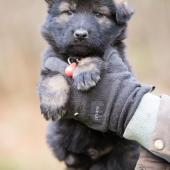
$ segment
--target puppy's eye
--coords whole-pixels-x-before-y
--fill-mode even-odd
[[[98,12],[94,12],[95,16],[98,18],[102,18],[104,15],[102,13]]]
[[[68,16],[72,16],[74,13],[74,11],[72,10],[69,10],[61,12],[68,15]]]

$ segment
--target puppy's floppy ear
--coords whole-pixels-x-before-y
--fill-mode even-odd
[[[134,9],[125,1],[124,2],[120,2],[116,4],[116,20],[118,24],[126,24],[131,17],[134,13]]]

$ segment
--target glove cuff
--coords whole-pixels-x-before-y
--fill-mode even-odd
[[[133,90],[128,93],[131,95],[126,96],[126,102],[122,105],[122,101],[117,101],[115,102],[120,104],[120,106],[123,106],[118,112],[118,110],[112,110],[110,121],[109,124],[109,129],[115,132],[120,136],[123,136],[123,134],[129,122],[133,116],[143,96],[147,93],[152,91],[153,89],[153,87],[151,86],[140,85],[138,84]],[[112,115],[115,115],[115,112],[117,111],[117,117],[113,117]]]

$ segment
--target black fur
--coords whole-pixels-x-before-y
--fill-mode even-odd
[[[79,64],[77,73],[74,77],[75,85],[79,90],[87,90],[96,85],[100,78],[100,70],[104,52],[111,45],[116,49],[118,54],[127,65],[130,68],[124,53],[124,43],[122,42],[126,37],[127,23],[133,13],[133,12],[125,3],[117,4],[112,0],[46,0],[48,4],[48,15],[45,23],[42,28],[42,33],[49,44],[50,47],[44,57],[44,62],[50,57],[57,57],[67,62],[69,56],[79,58],[82,62],[89,58],[88,62],[84,62],[84,64]],[[50,123],[47,139],[55,155],[60,161],[64,161],[69,168],[84,170],[133,170],[138,156],[138,146],[132,142],[122,139],[111,132],[103,133],[92,130],[80,123],[74,120],[56,120],[58,114],[62,115],[69,111],[67,108],[67,102],[69,99],[69,91],[67,91],[67,82],[64,82],[58,73],[42,68],[40,85],[39,90],[41,106],[41,110],[46,119],[51,119],[56,121]],[[92,63],[95,65],[94,69],[82,72],[82,65],[84,69]],[[55,105],[61,97],[66,96],[66,97],[60,101],[63,101],[62,105]],[[56,89],[53,86],[56,79],[61,81],[58,85],[56,81],[56,85],[61,86]],[[61,5],[64,1],[72,5],[68,8],[66,4]],[[93,77],[99,77],[99,79],[94,80]]]
[[[138,158],[139,148],[137,144],[123,139],[117,136],[112,132],[102,133],[88,128],[82,124],[73,120],[61,120],[59,121],[50,123],[48,130],[47,140],[52,149],[55,156],[61,161],[65,161],[66,165],[70,168],[81,170],[133,170],[136,164]],[[109,152],[103,155],[99,155],[96,160],[91,158],[92,155],[88,152],[93,148],[97,152],[101,152],[106,150],[108,148],[112,148]],[[70,157],[74,157],[74,162],[68,163]]]

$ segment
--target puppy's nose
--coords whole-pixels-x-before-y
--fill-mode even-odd
[[[74,38],[78,40],[83,40],[88,38],[88,31],[84,29],[78,29],[74,31]]]

